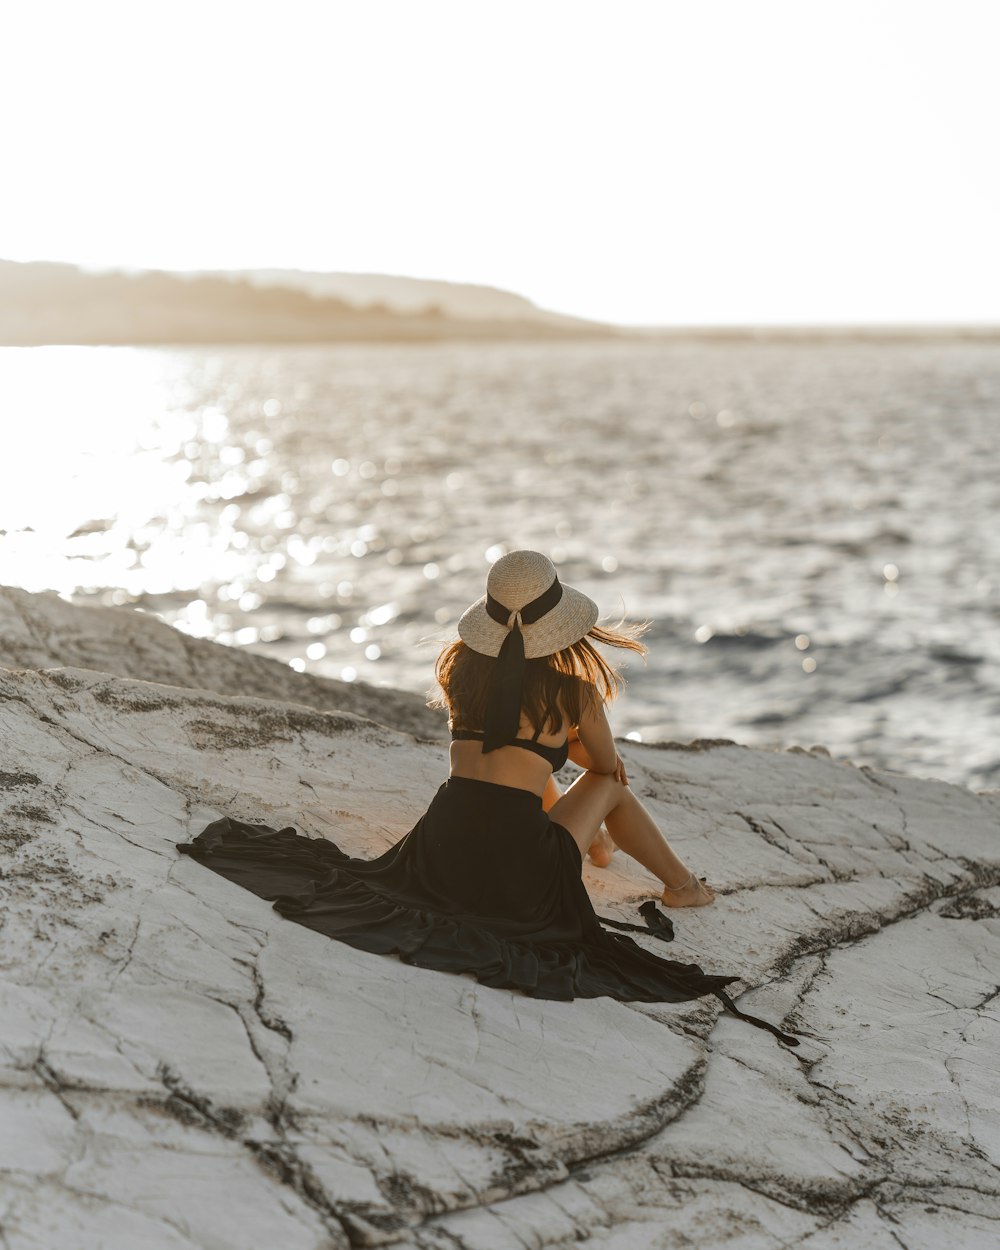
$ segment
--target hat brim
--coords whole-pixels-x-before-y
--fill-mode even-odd
[[[557,605],[548,613],[535,622],[521,626],[526,659],[540,658],[562,650],[583,638],[596,623],[599,616],[598,605],[585,594],[563,583],[561,597]],[[459,636],[472,650],[496,658],[508,633],[506,627],[496,621],[487,613],[485,595],[467,609],[460,618],[457,627]]]

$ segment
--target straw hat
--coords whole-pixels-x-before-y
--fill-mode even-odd
[[[598,605],[582,592],[560,582],[553,562],[541,553],[528,550],[515,550],[499,558],[490,568],[487,579],[487,593],[464,612],[458,623],[458,635],[472,650],[496,658],[515,624],[520,627],[525,659],[539,658],[559,651],[582,639],[595,624],[599,615]]]

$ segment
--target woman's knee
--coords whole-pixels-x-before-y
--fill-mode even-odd
[[[550,810],[550,818],[567,828],[581,846],[583,855],[606,816],[617,807],[626,789],[613,774],[603,774],[585,770]]]
[[[621,782],[616,774],[610,773],[601,773],[586,769],[581,780],[587,779],[589,785],[600,787],[610,794],[623,791],[628,788]]]
[[[586,770],[577,781],[577,785],[582,785],[584,792],[590,796],[590,802],[602,812],[601,819],[615,809],[629,792],[627,786],[623,785],[615,774],[607,774]]]

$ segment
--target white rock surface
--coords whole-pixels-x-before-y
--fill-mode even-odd
[[[70,604],[51,592],[32,594],[18,588],[0,586],[0,667],[13,669],[84,668],[152,682],[206,689],[228,694],[285,699],[317,708],[352,712],[417,735],[439,740],[448,736],[444,713],[427,708],[422,698],[409,692],[377,687],[361,681],[351,683],[297,672],[274,658],[192,637],[161,622],[156,617],[129,609]]]
[[[743,1006],[809,1036],[796,1052],[718,1010],[714,999],[691,1004],[547,1003],[354,950],[294,924],[173,848],[222,813],[331,836],[351,854],[375,855],[410,828],[446,773],[446,748],[348,713],[180,687],[191,675],[182,654],[173,686],[55,666],[63,626],[74,660],[91,620],[53,596],[25,596],[48,671],[0,672],[0,1000],[0,1242],[6,1250],[243,1250],[371,1245],[478,1250],[561,1247],[741,1247],[995,1247],[1000,1239],[1000,887],[1000,800],[939,782],[862,769],[799,749],[778,753],[724,744],[627,747],[631,778],[677,846],[721,891],[715,907],[674,914],[678,940],[652,949],[745,978]],[[655,893],[655,881],[619,852],[608,871],[584,870],[597,910],[633,919],[636,902]],[[160,623],[122,611],[122,639],[137,656],[160,647]]]

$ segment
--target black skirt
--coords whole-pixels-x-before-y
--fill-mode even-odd
[[[291,920],[365,951],[397,955],[407,963],[448,972],[471,973],[486,986],[518,990],[532,997],[561,1000],[607,996],[626,1001],[679,1002],[715,994],[729,1010],[794,1045],[798,1041],[765,1022],[739,1012],[723,989],[739,977],[708,974],[698,965],[655,956],[622,932],[607,932],[594,910],[581,877],[581,854],[569,830],[548,818],[540,797],[527,790],[467,778],[451,777],[443,783],[414,827],[384,854],[368,861],[349,857],[330,840],[224,818],[212,823],[192,841],[176,848],[262,898]],[[643,906],[646,927],[603,921],[668,939],[674,935],[669,921],[650,903]]]

